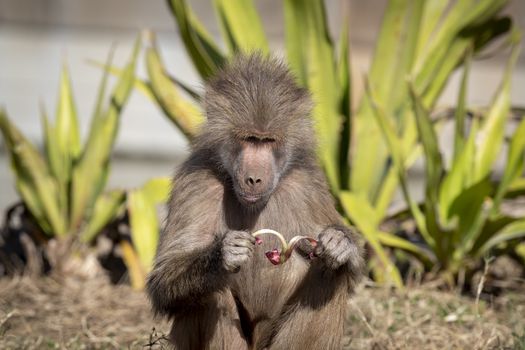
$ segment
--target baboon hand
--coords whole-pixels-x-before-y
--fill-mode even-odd
[[[351,270],[358,269],[362,263],[362,259],[359,248],[353,240],[348,228],[344,227],[328,227],[318,236],[318,244],[313,253],[324,262],[326,266],[334,270],[345,264],[350,264]]]
[[[253,254],[255,242],[255,238],[246,231],[229,231],[224,235],[222,243],[222,257],[223,267],[230,272],[238,272],[241,266],[247,262]]]

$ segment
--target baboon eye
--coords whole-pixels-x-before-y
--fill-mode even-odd
[[[271,138],[264,138],[260,139],[260,142],[265,143],[274,143],[275,141],[275,139]]]
[[[276,140],[274,138],[268,137],[262,137],[262,138],[255,136],[249,136],[244,140],[250,143],[256,144],[267,143],[265,144],[275,143]]]

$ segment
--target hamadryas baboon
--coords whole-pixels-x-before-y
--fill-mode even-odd
[[[311,116],[312,101],[306,89],[299,87],[284,64],[275,59],[254,54],[237,57],[205,85],[204,108],[207,121],[193,142],[191,154],[175,175],[166,224],[158,248],[155,264],[146,285],[155,313],[172,318],[173,324],[170,336],[176,349],[339,349],[343,332],[344,312],[347,299],[360,275],[363,262],[361,251],[351,229],[343,225],[327,186],[324,176],[317,163]],[[304,250],[296,250],[286,264],[275,266],[268,262],[251,233],[262,228],[270,228],[283,233],[288,239],[299,234],[313,237],[318,240],[313,260]],[[270,236],[262,245],[272,249],[277,243]]]

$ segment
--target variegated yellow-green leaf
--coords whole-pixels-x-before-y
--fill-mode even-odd
[[[414,71],[415,81],[414,85],[418,91],[423,92],[431,85],[436,74],[443,63],[447,63],[444,59],[456,37],[456,35],[466,22],[463,21],[466,12],[472,9],[475,0],[466,0],[462,1],[456,1],[451,8],[443,18],[439,26],[436,27],[431,41],[428,42],[426,46],[427,48],[418,59]],[[451,65],[456,66],[457,62],[450,62]]]
[[[177,25],[187,51],[191,58],[194,65],[202,78],[208,78],[214,74],[222,65],[224,61],[223,55],[212,40],[210,35],[205,29],[203,25],[197,19],[189,7],[185,0],[169,0],[168,3],[172,12],[175,17]]]
[[[492,41],[502,34],[508,33],[511,28],[511,21],[507,18],[493,18],[473,29],[463,30],[460,35],[456,32],[449,32],[444,36],[440,38],[440,33],[436,33],[436,37],[432,42],[434,52],[426,52],[426,55],[418,60],[418,67],[424,69],[416,70],[414,85],[421,95],[423,99],[423,103],[425,107],[430,108],[434,105],[445,86],[453,70],[468,56],[468,52],[473,49],[475,53],[479,51]],[[457,1],[455,9],[450,12],[446,17],[448,19],[452,18],[454,13],[458,16],[457,20],[461,21],[465,18],[462,6],[458,5],[462,1]],[[495,16],[501,9],[501,5],[490,9],[489,16]],[[440,29],[444,28],[448,22],[445,20]],[[471,24],[467,22],[464,26],[468,27]],[[440,45],[434,42],[441,40]],[[469,17],[472,21],[476,18]],[[447,26],[447,30],[452,29]],[[485,14],[481,17],[485,18]]]
[[[397,8],[390,10],[387,23],[382,24],[388,28],[400,24],[399,11],[404,10],[405,22],[401,29],[403,33],[384,33],[381,37],[385,42],[389,38],[399,40],[400,43],[397,48],[396,57],[391,57],[389,63],[392,77],[389,81],[404,81],[411,69],[416,58],[416,51],[418,43],[418,36],[423,26],[421,25],[423,14],[427,11],[428,2],[421,2],[403,3],[399,2]],[[380,92],[393,108],[387,110],[395,111],[400,108],[398,124],[403,126],[401,142],[404,166],[409,167],[416,159],[420,149],[416,144],[417,138],[417,129],[413,111],[407,108],[411,105],[404,102],[408,97],[407,91],[402,85]],[[383,218],[398,185],[398,176],[395,167],[390,166],[386,176],[381,178],[381,183],[374,189],[369,190],[374,205]],[[384,52],[393,42],[378,44],[378,52]],[[376,58],[376,70],[386,69],[380,63],[379,58]],[[370,103],[365,95],[363,104]],[[363,113],[370,114],[364,106]],[[380,80],[382,76],[377,76],[376,80]],[[365,175],[363,171],[358,177]],[[379,88],[384,87],[382,82]],[[356,174],[361,172],[357,169]]]
[[[439,189],[439,203],[440,217],[445,226],[451,226],[453,218],[452,205],[465,188],[471,185],[473,180],[472,176],[474,163],[475,150],[475,144],[478,128],[478,124],[477,120],[474,120],[470,129],[470,133],[465,145],[462,148],[460,153],[454,161],[449,171],[444,178]]]
[[[434,241],[435,252],[439,260],[446,260],[445,257],[450,249],[452,233],[446,231],[439,215],[439,203],[438,199],[439,193],[439,187],[444,170],[443,164],[436,133],[432,124],[428,113],[424,108],[422,100],[416,93],[413,86],[410,83],[410,94],[412,101],[420,141],[422,145],[425,156],[425,195],[424,199],[425,207],[424,215],[425,213],[426,232],[421,234],[430,238]]]
[[[86,225],[82,231],[81,240],[85,242],[91,242],[110,221],[115,218],[120,211],[124,209],[124,204],[126,197],[126,193],[122,190],[112,190],[114,191],[107,192],[97,197],[92,213]]]
[[[435,31],[438,24],[446,10],[446,9],[450,2],[450,0],[426,0],[424,8],[423,16],[421,21],[425,24],[419,28],[419,33],[417,55],[416,57],[421,57],[427,48]]]
[[[419,139],[422,145],[425,156],[425,173],[427,188],[426,192],[433,204],[437,206],[437,197],[438,189],[443,171],[443,164],[436,133],[433,126],[428,113],[425,109],[420,98],[414,90],[412,85],[409,90],[413,105],[417,127],[418,127]]]
[[[472,43],[471,39],[464,35],[457,35],[461,30],[474,24],[479,24],[496,15],[504,6],[509,0],[463,0],[461,1],[456,1],[441,22],[428,45],[428,49],[419,58],[415,70],[415,88],[421,93],[425,92],[429,89],[433,89],[433,85],[441,85],[443,81],[446,81],[451,70],[441,70],[440,66],[447,65],[455,68],[463,56],[467,47]],[[456,50],[461,52],[461,55],[449,55],[453,43],[459,43],[459,41],[463,41],[463,47],[456,46]],[[430,107],[434,101],[429,101],[425,106]],[[479,35],[474,32],[473,35]],[[436,98],[438,94],[433,95]]]
[[[101,81],[99,87],[94,109],[92,116],[91,129],[96,129],[100,127],[101,120],[103,119],[104,108],[106,108],[105,100],[106,96],[106,92],[108,83],[109,75],[111,73],[110,69],[114,54],[114,46],[112,46],[109,51],[108,56],[106,60],[106,64],[101,65],[104,69]]]
[[[142,188],[143,192],[150,201],[155,204],[162,203],[166,202],[169,196],[170,191],[171,187],[171,179],[168,177],[156,177],[158,178],[153,178],[148,181]]]
[[[395,113],[401,106],[407,93],[403,82],[412,68],[415,58],[420,23],[423,11],[424,2],[404,0],[393,0],[388,2],[369,74],[369,84],[377,101],[385,109],[385,113],[397,121],[407,113]],[[371,202],[375,202],[385,169],[387,158],[387,151],[385,142],[377,124],[372,122],[374,112],[367,95],[364,95],[357,110],[354,120],[354,149],[352,157],[351,191],[366,193]]]
[[[453,70],[459,66],[462,60],[469,56],[469,51],[473,50],[475,53],[481,50],[489,43],[495,39],[511,30],[511,22],[509,18],[497,18],[488,21],[476,29],[465,32],[460,35],[453,36],[447,50],[443,53],[444,58],[431,63],[419,62],[425,68],[417,74],[414,84],[417,90],[422,92],[423,101],[426,108],[430,108],[434,105],[445,86]],[[445,47],[439,47],[438,50],[443,50]],[[431,64],[437,64],[436,68]],[[435,57],[430,54],[429,57]]]
[[[483,124],[480,130],[480,135],[483,141],[479,146],[476,154],[475,167],[475,180],[478,181],[486,177],[489,173],[495,160],[497,157],[503,143],[505,125],[509,115],[510,109],[510,85],[511,73],[519,54],[519,47],[515,47],[512,53],[506,68],[505,75]]]
[[[422,145],[425,156],[425,177],[426,181],[424,201],[425,205],[426,229],[429,235],[436,243],[438,259],[444,254],[444,251],[448,250],[448,244],[443,243],[449,241],[444,236],[447,234],[442,230],[443,226],[438,214],[438,202],[439,186],[444,169],[436,133],[430,119],[428,112],[426,111],[420,98],[416,93],[411,84],[409,89],[416,121],[420,141]]]
[[[148,272],[153,263],[155,253],[159,236],[159,224],[156,207],[157,204],[166,202],[171,188],[171,179],[167,177],[158,177],[150,180],[141,188],[130,192],[127,200],[130,219],[131,231],[133,244],[143,267]]]
[[[150,180],[141,188],[133,190],[128,194],[127,203],[129,214],[133,246],[144,271],[149,271],[152,266],[159,237],[159,223],[157,213],[156,205],[167,201],[171,186],[171,179],[167,177],[158,177]]]
[[[395,63],[397,65],[391,73],[391,80],[389,83],[392,90],[383,92],[386,97],[385,101],[392,106],[387,109],[388,113],[392,113],[402,124],[407,122],[404,112],[397,116],[396,111],[400,106],[404,106],[407,100],[408,90],[400,86],[400,82],[404,81],[411,72],[416,60],[416,53],[418,42],[418,38],[422,24],[422,20],[424,9],[426,5],[426,1],[410,1],[405,11],[405,21],[400,39],[400,44],[397,48]],[[382,85],[378,89],[385,89]]]
[[[109,106],[106,107],[105,111],[93,117],[90,131],[86,145],[80,158],[73,171],[72,192],[72,202],[71,219],[72,227],[78,228],[87,211],[92,209],[94,202],[103,189],[107,179],[108,169],[108,164],[110,153],[114,144],[118,127],[121,111],[131,92],[135,77],[134,73],[136,61],[140,46],[140,38],[138,38],[135,45],[131,58],[117,84],[111,96]]]
[[[462,243],[456,247],[456,256],[462,257],[470,252],[480,234],[489,215],[489,211],[487,198],[493,191],[489,178],[485,178],[464,189],[458,196],[452,204],[450,210],[452,216],[458,217],[458,226],[455,233],[458,237],[453,240]]]
[[[60,80],[60,91],[58,103],[56,122],[57,143],[59,148],[66,159],[70,161],[76,159],[80,153],[80,138],[79,133],[78,120],[69,73],[67,67],[64,65]],[[70,170],[70,168],[65,168],[65,170]],[[69,172],[67,175],[70,176]]]
[[[511,183],[514,181],[523,173],[525,157],[525,117],[519,124],[514,133],[510,142],[507,157],[506,164],[503,175],[498,186],[493,205],[493,216],[497,213],[500,204]]]
[[[124,70],[118,67],[111,65],[106,64],[95,60],[88,60],[88,63],[100,68],[114,76],[119,78],[123,74]],[[136,77],[134,81],[134,88],[141,92],[147,98],[152,101],[156,101],[150,86],[149,86],[147,82],[141,79]]]
[[[389,169],[380,186],[375,203],[372,204],[380,217],[384,218],[397,188],[398,188],[399,182],[398,167],[390,165]],[[412,111],[407,111],[408,115],[412,116],[412,119],[407,119],[401,138],[401,146],[403,155],[404,166],[407,169],[416,161],[421,153],[421,146],[417,144],[417,129],[414,116]]]
[[[379,36],[377,40],[373,59],[369,74],[369,79],[370,85],[374,90],[374,96],[383,106],[389,102],[389,97],[392,92],[392,86],[398,85],[399,89],[399,81],[393,81],[398,72],[404,70],[406,64],[403,60],[404,58],[411,61],[412,57],[402,57],[405,53],[403,49],[408,41],[406,37],[407,34],[414,36],[414,33],[407,33],[408,18],[408,14],[412,12],[412,5],[410,0],[393,0],[388,2],[384,15]],[[413,17],[421,16],[421,13],[416,12]],[[416,20],[416,18],[410,18],[410,20]],[[410,41],[415,40],[411,36]],[[410,46],[415,46],[412,42]]]
[[[431,267],[435,259],[431,252],[426,250],[421,247],[391,233],[382,231],[377,231],[377,237],[381,244],[386,246],[403,250],[417,256],[419,260],[423,262],[426,266]]]
[[[62,217],[66,222],[66,226],[69,227],[69,215],[68,211],[69,205],[69,191],[72,173],[72,166],[77,159],[80,153],[80,140],[77,114],[73,94],[69,73],[67,68],[64,64],[61,75],[60,82],[60,89],[57,106],[56,115],[56,122],[53,134],[53,141],[56,145],[57,157],[56,167],[52,168],[54,176],[57,182],[59,195],[59,204]]]
[[[127,200],[130,220],[131,234],[133,245],[140,260],[141,264],[145,271],[149,271],[153,265],[159,234],[159,228],[156,207],[146,192],[141,189],[137,189],[130,192]]]
[[[465,118],[467,113],[466,106],[467,85],[472,58],[472,52],[470,49],[465,60],[464,70],[459,93],[458,100],[455,112],[454,152],[453,157],[453,162],[457,161],[456,160],[462,152],[465,141],[464,128],[465,130]]]
[[[52,238],[56,232],[52,227],[47,217],[42,204],[37,194],[33,185],[30,180],[22,176],[19,176],[15,174],[17,177],[15,181],[17,191],[22,199],[24,203],[27,208],[35,218],[38,225],[43,232]]]
[[[339,160],[338,164],[339,170],[340,185],[341,189],[349,190],[350,170],[350,166],[349,159],[351,143],[352,125],[352,109],[351,86],[350,54],[349,43],[349,19],[345,16],[344,24],[340,35],[338,47],[339,52],[339,56],[337,64],[337,72],[340,92],[339,113],[341,114],[343,123],[341,133],[341,137],[339,151]]]
[[[374,219],[375,215],[373,208],[365,203],[367,202],[365,197],[356,195],[348,191],[341,191],[339,194],[340,201],[346,214],[358,228],[365,237],[375,252],[386,274],[385,275],[391,278],[393,283],[398,287],[402,289],[403,283],[400,274],[393,262],[390,260],[380,242],[379,237],[379,232],[376,227],[377,219]]]
[[[63,171],[62,164],[62,160],[60,150],[57,141],[56,132],[56,128],[52,124],[47,115],[43,106],[41,106],[42,121],[44,141],[44,147],[47,163],[50,170],[53,175],[58,174]]]
[[[141,92],[145,97],[154,102],[156,101],[150,86],[145,80],[136,77],[134,81],[134,88]],[[201,97],[197,91],[185,83],[184,83],[175,77],[169,75],[169,79],[174,83],[189,96],[196,101],[200,101]],[[115,66],[108,66],[107,64],[94,60],[88,60],[88,63],[108,71],[112,75],[118,77],[123,73],[123,69]]]
[[[288,1],[284,1],[284,16],[286,28],[285,37],[288,63],[290,67],[294,72],[299,82],[302,86],[307,87],[308,82],[307,59],[305,52],[307,43],[305,37],[301,32],[302,27],[298,25],[301,18],[305,17],[303,6],[299,6],[301,2]]]
[[[214,4],[217,12],[222,31],[223,37],[229,48],[231,54],[239,51],[244,52],[260,51],[267,54],[269,50],[268,43],[262,25],[261,20],[257,13],[253,0],[214,0]]]
[[[479,251],[479,255],[484,254],[492,248],[503,242],[518,239],[525,237],[525,219],[521,218],[509,224],[504,228],[493,236]]]
[[[123,260],[127,268],[132,288],[136,290],[141,290],[145,287],[146,277],[146,273],[135,250],[133,248],[129,241],[123,240],[119,243],[122,253]]]
[[[333,47],[328,31],[324,3],[319,1],[311,0],[286,0],[284,4],[287,52],[291,68],[296,73],[300,80],[311,92],[316,103],[313,113],[319,146],[318,151],[320,159],[332,189],[335,193],[340,187],[340,183],[338,167],[339,159],[340,136],[342,121],[339,112],[339,98],[340,94],[335,66],[335,59]]]
[[[406,159],[402,142],[398,136],[392,122],[392,118],[388,118],[385,114],[381,106],[379,106],[368,84],[367,86],[366,92],[372,108],[374,118],[378,124],[390,151],[392,157],[393,165],[396,168],[401,188],[406,201],[416,222],[418,228],[428,244],[432,247],[435,247],[435,240],[428,231],[425,217],[416,203],[412,198],[409,192],[405,170]]]
[[[8,119],[4,111],[0,109],[0,128],[7,146],[11,159],[12,168],[15,174],[18,190],[28,208],[32,212],[39,222],[43,230],[47,229],[46,234],[53,235],[63,236],[67,233],[66,222],[61,215],[58,203],[59,197],[57,185],[46,163],[37,150]]]
[[[176,85],[170,79],[161,61],[155,41],[153,33],[150,33],[149,45],[146,52],[146,59],[147,69],[150,81],[151,90],[156,100],[165,113],[175,124],[182,132],[185,136],[191,139],[198,132],[200,125],[204,122],[204,118],[196,106],[182,97],[179,92]]]
[[[447,53],[445,61],[440,61],[440,65],[436,69],[429,72],[428,74],[432,74],[432,77],[428,79],[433,83],[425,85],[421,83],[417,84],[419,79],[414,80],[414,86],[418,91],[422,91],[423,105],[428,108],[433,108],[434,104],[444,88],[451,74],[458,65],[458,63],[465,55],[468,49],[470,42],[467,38],[460,37],[453,40]],[[420,77],[425,73],[422,73],[416,77]],[[424,88],[424,91],[419,89]]]

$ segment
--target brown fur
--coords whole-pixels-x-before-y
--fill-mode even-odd
[[[323,174],[316,162],[314,137],[309,114],[312,104],[308,93],[297,85],[285,66],[277,61],[256,55],[238,57],[207,84],[204,102],[208,121],[192,146],[192,153],[175,176],[166,226],[160,240],[155,265],[148,279],[147,290],[156,313],[173,319],[171,338],[176,349],[340,349],[345,303],[360,276],[363,260],[352,230],[343,226],[330,194]],[[244,205],[239,201],[234,184],[238,176],[234,170],[242,152],[241,143],[251,137],[273,140],[278,183],[269,196],[255,205]],[[272,266],[264,255],[264,251],[279,246],[273,237],[263,237],[264,245],[254,247],[249,234],[261,228],[271,228],[284,234],[287,239],[300,234],[318,238],[320,242],[316,250],[318,258],[309,261],[296,251],[285,265]]]

